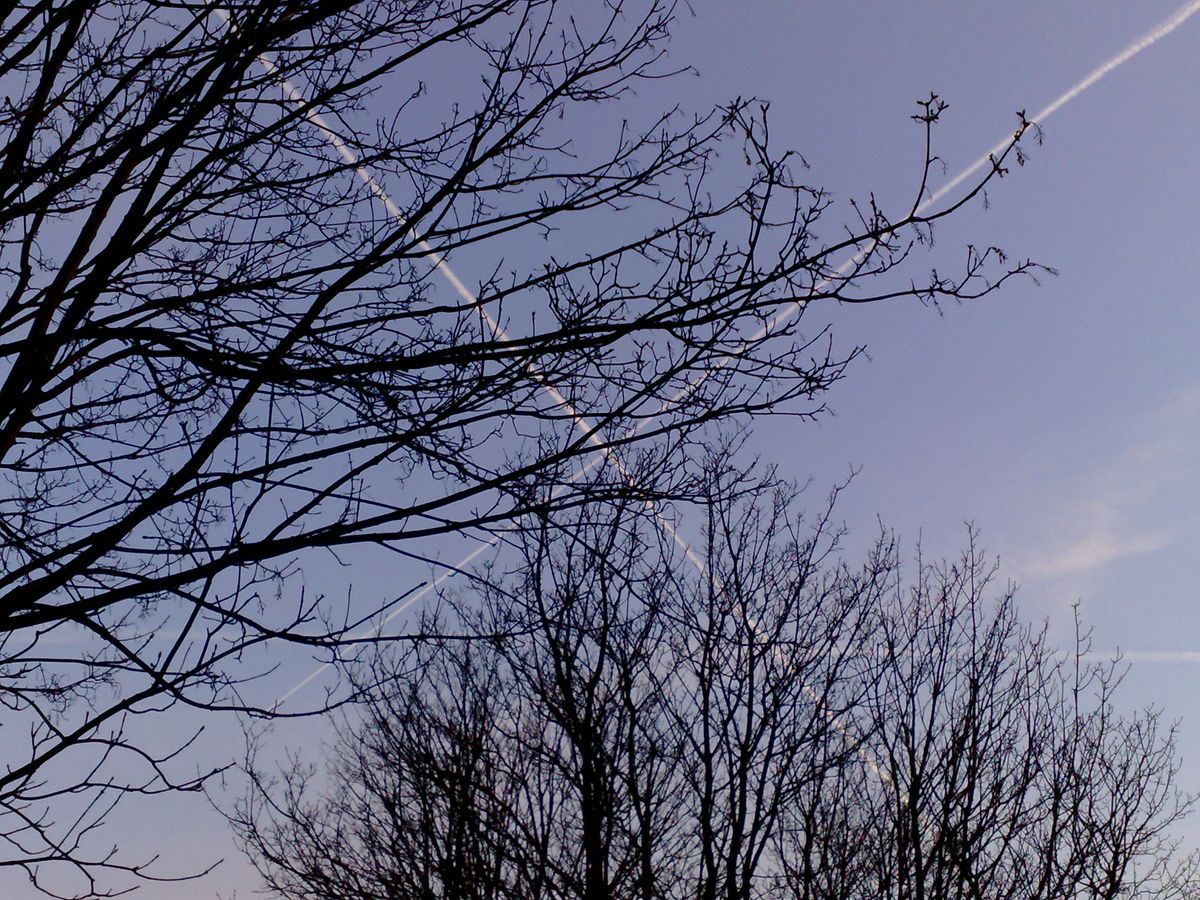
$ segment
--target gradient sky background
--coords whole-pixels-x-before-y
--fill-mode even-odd
[[[1007,577],[1016,580],[1025,617],[1049,621],[1056,637],[1070,638],[1071,604],[1077,601],[1099,652],[1125,651],[1131,667],[1123,698],[1130,706],[1154,702],[1180,723],[1185,787],[1200,791],[1200,707],[1200,594],[1195,573],[1200,530],[1200,384],[1197,227],[1200,209],[1200,14],[1055,113],[1030,161],[990,191],[990,209],[971,208],[941,228],[940,241],[996,244],[1060,270],[1039,287],[1023,281],[979,303],[936,311],[914,304],[823,310],[842,347],[865,343],[870,352],[826,398],[836,414],[816,424],[782,418],[758,423],[753,447],[793,478],[813,481],[814,501],[853,467],[860,469],[839,510],[857,540],[868,541],[882,520],[912,549],[919,535],[930,555],[954,554],[964,542],[964,520],[973,521]],[[872,192],[900,204],[915,188],[921,151],[920,130],[909,119],[915,100],[936,91],[951,104],[936,139],[952,176],[1013,129],[1016,109],[1036,111],[1179,8],[1174,2],[820,3],[743,0],[733,3],[696,2],[696,15],[682,17],[671,47],[672,62],[695,64],[700,76],[672,83],[671,95],[694,108],[742,94],[771,100],[774,140],[804,153],[812,182],[829,188],[840,203]],[[123,847],[160,846],[167,867],[229,858],[212,876],[188,884],[144,887],[137,897],[251,897],[254,880],[203,797],[144,803],[122,817]],[[206,752],[236,752],[241,738],[235,722],[225,722],[207,738]],[[284,741],[311,743],[321,727],[310,723],[278,730]],[[0,894],[21,896],[20,880],[0,879]],[[1185,829],[1191,845],[1200,844],[1199,819]],[[651,91],[632,102],[655,103]]]

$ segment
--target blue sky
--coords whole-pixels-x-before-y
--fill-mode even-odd
[[[1045,126],[1046,145],[1034,149],[1032,162],[991,192],[991,209],[963,217],[942,234],[1000,245],[1056,267],[1061,274],[1038,287],[1021,283],[979,304],[945,310],[940,317],[916,306],[830,311],[842,339],[866,343],[873,357],[833,393],[837,417],[796,437],[809,447],[815,470],[854,464],[863,468],[843,512],[853,526],[874,513],[911,539],[919,529],[935,550],[945,547],[964,518],[975,521],[1011,576],[1023,585],[1027,613],[1057,617],[1077,599],[1102,648],[1192,650],[1198,636],[1189,616],[1188,551],[1196,536],[1194,454],[1200,378],[1195,352],[1196,257],[1190,246],[1197,209],[1195,117],[1197,94],[1194,20],[1073,101]],[[811,55],[785,57],[776,72],[755,72],[755,80],[825,85],[828,115],[796,140],[826,183],[850,193],[897,183],[888,168],[905,168],[901,95],[936,88],[953,104],[941,132],[941,151],[953,173],[1006,129],[1013,108],[1035,110],[1174,9],[1174,5],[1006,4],[1003,15],[974,6],[936,6],[927,17],[894,7],[859,17],[853,4],[832,21],[807,27],[844,35],[862,29],[850,58],[827,42]],[[804,115],[802,104],[784,96],[775,106],[777,123]],[[759,429],[766,456],[789,428],[782,424]]]
[[[974,521],[1005,575],[1018,581],[1023,612],[1067,637],[1072,604],[1078,602],[1098,650],[1131,652],[1126,702],[1154,702],[1180,721],[1184,763],[1200,759],[1200,713],[1193,698],[1200,662],[1164,662],[1153,654],[1200,653],[1200,607],[1191,558],[1200,540],[1200,303],[1200,257],[1194,248],[1200,198],[1200,19],[1198,15],[1056,113],[1029,163],[990,191],[990,209],[972,208],[941,229],[940,242],[994,244],[1060,270],[1039,286],[1021,282],[982,302],[935,311],[915,304],[822,310],[842,346],[865,344],[869,352],[827,398],[836,414],[816,424],[781,418],[758,424],[753,448],[820,494],[854,467],[860,470],[841,507],[841,517],[864,544],[883,521],[912,549],[919,535],[929,554],[953,554],[963,542],[965,520]],[[695,3],[696,16],[682,18],[672,48],[672,61],[697,65],[699,77],[647,88],[634,103],[659,103],[658,89],[695,108],[737,95],[769,98],[775,141],[803,152],[812,179],[844,202],[874,192],[885,201],[904,202],[914,190],[922,151],[913,102],[935,90],[951,104],[936,137],[951,176],[1012,129],[1018,108],[1032,113],[1180,7],[1170,2],[814,3],[744,0],[735,4]],[[222,824],[198,797],[139,808],[138,825],[148,841],[170,833],[165,859],[197,859],[231,852]],[[142,897],[250,896],[247,869],[235,856],[215,874],[195,884],[143,888]],[[221,726],[207,746],[213,753],[241,742],[237,728]],[[1186,786],[1200,790],[1200,778],[1184,768]],[[294,740],[313,734],[307,726],[289,731]],[[1200,842],[1200,824],[1192,823],[1188,837]]]
[[[990,209],[966,214],[940,236],[997,244],[1060,270],[1040,285],[1019,284],[981,303],[933,312],[916,306],[830,311],[840,339],[867,344],[871,358],[832,392],[836,415],[813,428],[776,420],[758,427],[760,450],[820,485],[853,465],[862,468],[840,510],[852,529],[869,537],[876,514],[912,547],[920,534],[929,553],[952,553],[970,519],[1019,589],[1025,615],[1048,620],[1057,637],[1070,639],[1071,605],[1077,602],[1098,651],[1124,650],[1131,663],[1124,701],[1155,704],[1180,723],[1185,785],[1199,790],[1200,720],[1192,688],[1200,674],[1194,549],[1200,541],[1200,375],[1195,227],[1200,207],[1197,107],[1200,102],[1199,16],[1072,101],[1045,124],[1045,145],[1033,149],[1031,162],[990,193]],[[1004,133],[1014,109],[1034,111],[1180,7],[1171,3],[850,4],[803,9],[764,4],[762,15],[729,15],[694,38],[710,57],[705,74],[737,91],[771,95],[777,133],[792,129],[818,180],[846,196],[906,189],[915,139],[902,115],[913,98],[935,89],[952,104],[940,132],[940,150],[953,174]],[[717,48],[723,43],[761,47],[751,68]],[[796,38],[792,49],[768,53],[788,32]],[[1193,845],[1200,833],[1194,820],[1186,830]]]

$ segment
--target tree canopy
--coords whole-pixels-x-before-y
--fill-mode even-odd
[[[832,223],[828,195],[799,178],[797,157],[770,145],[766,105],[747,98],[698,114],[677,108],[625,119],[623,100],[640,83],[672,74],[663,55],[676,5],[668,0],[600,3],[584,12],[556,0],[392,0],[214,4],[203,0],[34,0],[8,7],[0,21],[0,274],[5,288],[0,310],[0,692],[4,696],[5,761],[0,777],[0,866],[22,867],[39,883],[58,865],[84,879],[65,893],[106,891],[105,872],[148,874],[141,860],[113,853],[96,831],[119,796],[198,786],[205,775],[180,777],[173,750],[149,749],[138,721],[173,705],[274,716],[279,710],[246,691],[266,645],[289,643],[336,659],[359,624],[388,609],[387,596],[349,610],[304,587],[299,561],[365,547],[420,559],[439,536],[503,530],[531,515],[613,497],[694,497],[698,483],[686,451],[699,428],[778,408],[811,415],[855,353],[801,327],[810,303],[977,298],[1031,265],[1007,263],[997,250],[968,248],[960,273],[916,275],[912,249],[1000,173],[1022,132],[976,183],[928,208],[935,157],[927,136],[945,107],[932,97],[915,116],[927,135],[911,203],[891,213],[866,202]],[[612,124],[603,138],[586,130],[591,116]]]
[[[799,519],[794,493],[724,481],[710,498],[701,567],[686,561],[644,509],[598,504],[522,535],[523,560],[505,578],[496,573],[446,607],[432,632],[363,673],[377,688],[363,710],[348,711],[323,763],[309,754],[281,769],[251,760],[252,786],[232,820],[268,887],[287,898],[711,898],[1080,900],[1090,898],[1195,896],[1195,863],[1175,856],[1172,829],[1192,803],[1175,784],[1180,765],[1172,731],[1152,709],[1123,716],[1113,700],[1121,678],[1113,663],[1088,661],[1086,635],[1066,654],[1019,618],[1013,596],[972,536],[960,558],[903,565],[894,537],[884,534],[860,566],[847,564],[829,515]]]

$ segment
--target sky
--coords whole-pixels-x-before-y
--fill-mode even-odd
[[[1124,703],[1156,705],[1179,723],[1184,786],[1200,791],[1200,714],[1193,686],[1200,677],[1200,605],[1192,555],[1200,542],[1200,316],[1196,228],[1200,210],[1200,13],[1055,112],[1029,161],[989,191],[989,208],[972,207],[938,230],[939,241],[997,246],[1055,268],[1059,275],[1012,285],[980,302],[934,310],[914,304],[816,310],[812,320],[830,323],[840,346],[866,345],[868,353],[827,396],[834,413],[815,423],[780,418],[757,423],[752,449],[818,493],[857,470],[838,511],[854,536],[867,543],[883,522],[912,550],[919,539],[931,555],[952,555],[962,546],[968,520],[1018,588],[1025,617],[1048,622],[1057,639],[1068,640],[1075,603],[1099,653],[1124,652],[1129,664]],[[839,205],[871,193],[898,204],[911,197],[921,164],[921,132],[910,119],[917,99],[937,91],[949,104],[935,145],[951,177],[1013,130],[1016,110],[1036,111],[1179,9],[1180,3],[1156,2],[828,3],[741,0],[737,3],[695,2],[695,15],[681,17],[671,48],[672,62],[695,65],[698,74],[670,84],[670,97],[695,109],[739,95],[769,99],[774,141],[804,153],[811,181],[830,189]],[[255,881],[204,797],[146,802],[123,815],[124,846],[159,846],[166,861],[229,858],[211,876],[186,884],[143,887],[140,898],[251,896]],[[236,753],[242,739],[235,722],[215,722],[200,747],[206,754]],[[282,742],[313,744],[312,724],[278,730]],[[652,84],[630,102],[662,103]],[[1191,822],[1184,837],[1200,847],[1200,822]],[[18,885],[0,881],[0,894],[20,896]]]
[[[851,464],[861,468],[842,512],[852,527],[876,515],[911,541],[919,533],[934,550],[952,547],[964,520],[972,520],[1021,589],[1027,614],[1061,621],[1077,600],[1099,648],[1143,653],[1192,652],[1200,648],[1191,607],[1188,549],[1195,544],[1197,479],[1193,466],[1200,379],[1194,347],[1196,256],[1190,245],[1197,208],[1195,105],[1199,94],[1194,19],[1055,113],[1029,163],[990,192],[991,206],[947,224],[942,237],[995,244],[1058,269],[1058,277],[1017,284],[981,302],[934,312],[917,305],[839,309],[827,313],[841,339],[866,344],[872,357],[832,392],[835,416],[812,428],[779,421],[758,427],[763,454],[796,440],[806,451],[794,476],[828,479]],[[851,4],[837,10],[775,12],[777,22],[734,15],[707,34],[748,47],[782,33],[808,36],[805,53],[760,54],[753,72],[729,64],[739,56],[706,46],[717,79],[755,94],[783,84],[772,110],[781,133],[795,122],[796,141],[823,184],[846,196],[895,189],[898,168],[911,179],[915,136],[901,114],[913,97],[935,89],[952,104],[938,138],[951,174],[1006,132],[1014,109],[1035,111],[1178,7],[1174,4],[932,5],[920,16],[910,6],[879,8]],[[1167,706],[1172,702],[1169,684],[1136,664]],[[1193,668],[1172,668],[1168,679],[1194,676]]]

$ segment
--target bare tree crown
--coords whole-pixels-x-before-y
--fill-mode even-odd
[[[379,611],[382,601],[346,620],[297,582],[297,559],[367,544],[419,555],[426,540],[470,529],[500,529],[548,503],[564,509],[583,501],[574,479],[596,449],[623,460],[588,496],[686,496],[695,489],[680,461],[692,431],[710,422],[786,406],[811,414],[852,355],[774,315],[783,303],[979,297],[1028,264],[1006,267],[996,251],[968,249],[962,273],[914,281],[904,274],[912,245],[1003,171],[1003,156],[980,181],[934,209],[920,211],[935,157],[927,145],[912,206],[891,217],[871,204],[859,208],[847,231],[821,230],[829,198],[795,178],[795,159],[770,147],[765,106],[745,99],[695,117],[679,109],[625,123],[618,102],[642,81],[670,74],[663,55],[676,5],[665,0],[578,5],[548,0],[393,0],[215,4],[204,0],[34,0],[8,6],[0,20],[0,467],[0,682],[9,739],[0,780],[1,865],[23,866],[36,878],[58,862],[75,867],[92,893],[96,871],[141,868],[89,843],[107,799],[66,817],[48,812],[67,798],[196,786],[139,748],[137,719],[168,704],[273,714],[240,688],[264,643],[288,641],[335,655],[356,623]],[[592,108],[618,123],[604,140],[581,140],[575,129]],[[742,184],[713,179],[721,146],[745,159]],[[934,97],[917,117],[928,133],[944,107]],[[81,783],[49,773],[62,760],[68,771],[104,772]],[[450,289],[445,264],[476,273]],[[53,653],[51,637],[80,650]]]
[[[1112,665],[1085,661],[1086,639],[1065,655],[1018,618],[1012,597],[973,540],[957,560],[919,562],[907,578],[894,541],[885,535],[858,568],[844,563],[829,515],[804,523],[789,494],[755,490],[751,497],[713,496],[701,575],[684,563],[637,509],[595,506],[523,534],[524,565],[453,604],[447,620],[487,640],[420,640],[367,672],[378,689],[362,711],[348,712],[321,779],[313,761],[280,770],[250,762],[251,791],[232,819],[269,887],[288,898],[703,898],[1080,900],[1086,898],[1194,896],[1194,864],[1174,857],[1172,829],[1191,804],[1175,784],[1179,766],[1172,733],[1152,710],[1122,717],[1112,701],[1119,680]]]

